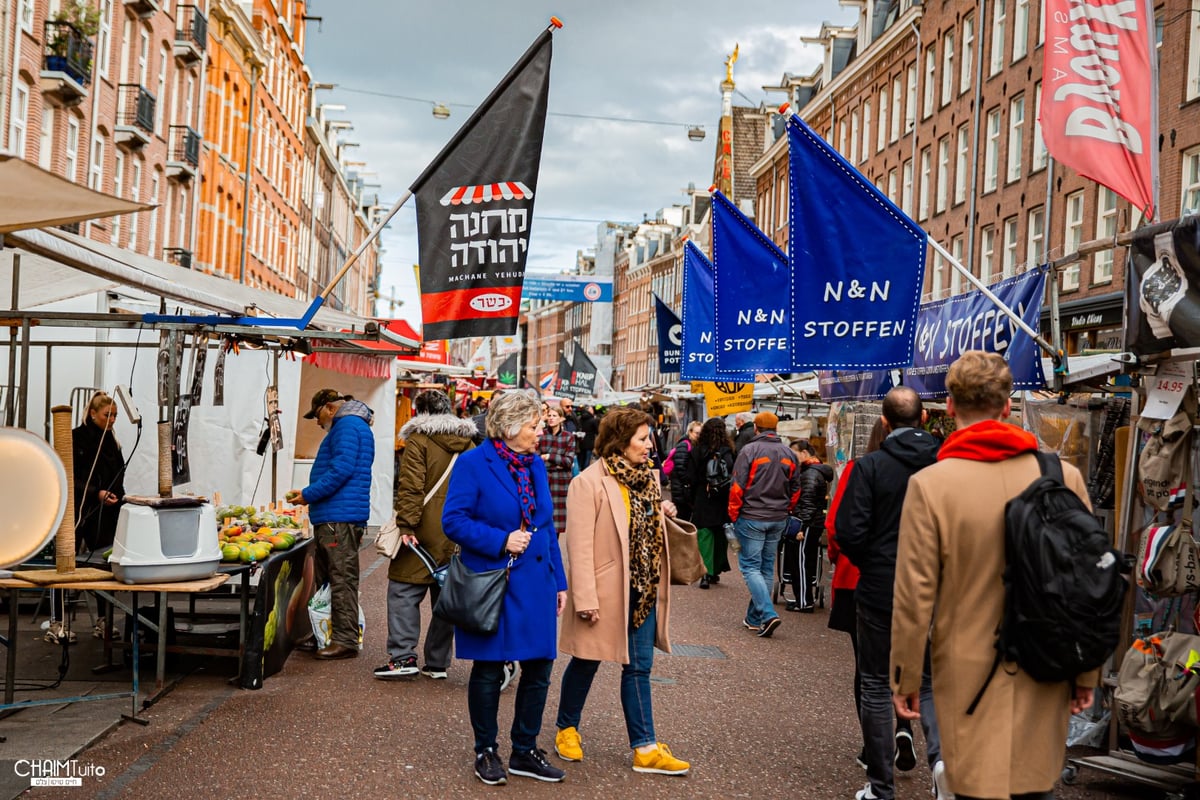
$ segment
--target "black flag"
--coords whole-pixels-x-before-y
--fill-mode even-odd
[[[498,384],[515,388],[518,384],[518,353],[512,353],[502,361],[497,369],[497,380]]]
[[[513,334],[516,329],[544,133],[553,37],[548,29],[536,40],[410,189],[417,197],[423,331],[425,341]]]
[[[573,365],[571,383],[579,394],[588,395],[594,394],[597,381],[597,368],[580,345],[576,343]]]

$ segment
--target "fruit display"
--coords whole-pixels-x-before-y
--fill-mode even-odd
[[[252,507],[224,506],[218,509],[218,518],[221,522],[218,536],[223,562],[254,563],[265,560],[273,551],[290,549],[299,536],[301,526],[292,512],[284,511],[259,510]]]

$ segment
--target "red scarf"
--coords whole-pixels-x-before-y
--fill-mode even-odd
[[[1001,461],[1026,452],[1036,452],[1038,448],[1036,436],[1017,427],[997,420],[986,420],[955,431],[945,440],[938,453],[938,461],[951,458],[988,462]]]

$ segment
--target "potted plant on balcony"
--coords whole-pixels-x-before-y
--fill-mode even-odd
[[[98,33],[100,20],[100,10],[77,2],[68,2],[52,17],[52,22],[71,25],[78,34],[78,39],[72,36],[70,28],[55,26],[47,44],[46,66],[48,70],[70,72],[71,56],[76,56],[75,69],[82,68],[86,74],[91,74],[92,62],[90,48],[81,48],[80,43],[89,41]],[[76,51],[72,53],[73,45],[73,38]],[[86,59],[78,59],[82,55],[86,55]]]

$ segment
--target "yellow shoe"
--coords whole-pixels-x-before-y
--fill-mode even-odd
[[[558,731],[555,738],[555,751],[561,759],[571,762],[578,762],[583,760],[583,754],[580,734],[574,726]]]
[[[690,768],[690,764],[673,756],[668,746],[660,742],[657,745],[657,749],[644,754],[635,749],[633,757],[633,770],[637,772],[670,775],[686,775]]]

